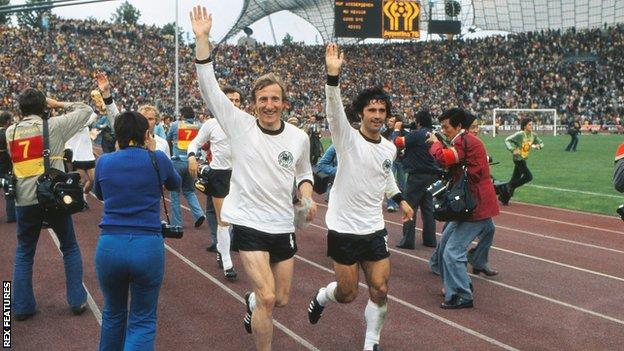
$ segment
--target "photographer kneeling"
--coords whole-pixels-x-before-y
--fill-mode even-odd
[[[68,103],[47,99],[42,92],[30,88],[23,91],[18,99],[21,118],[19,122],[9,127],[6,132],[7,144],[13,165],[13,173],[16,192],[15,196],[17,224],[17,243],[13,276],[14,290],[13,295],[14,311],[16,320],[25,320],[36,314],[36,305],[32,281],[34,257],[43,221],[47,222],[58,238],[63,256],[66,278],[67,301],[74,314],[82,314],[86,309],[86,292],[82,283],[82,260],[79,247],[75,236],[71,214],[48,211],[38,199],[38,181],[44,173],[49,174],[49,170],[58,173],[64,169],[62,158],[64,146],[68,139],[84,126],[93,111],[90,107],[82,103]],[[74,112],[48,119],[51,109],[66,109],[71,107]]]
[[[97,273],[104,299],[100,345],[100,350],[153,350],[156,333],[156,316],[158,296],[164,273],[164,245],[160,216],[161,183],[170,191],[179,191],[181,180],[172,163],[162,151],[154,151],[156,143],[149,133],[147,119],[138,112],[124,112],[115,118],[114,129],[119,147],[118,151],[100,156],[96,166],[94,187],[97,198],[104,201],[103,217],[100,224],[101,234],[98,241],[95,260]],[[128,293],[132,296],[128,317]]]

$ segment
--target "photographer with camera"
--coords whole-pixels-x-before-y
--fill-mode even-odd
[[[67,300],[73,314],[82,314],[86,309],[86,292],[82,284],[82,260],[79,247],[75,236],[71,214],[48,211],[38,198],[41,176],[48,173],[48,168],[57,173],[64,169],[62,157],[65,144],[71,136],[83,128],[93,111],[89,106],[83,103],[60,102],[48,98],[40,91],[29,88],[21,93],[18,99],[21,118],[19,122],[9,127],[6,132],[7,142],[13,165],[13,174],[16,178],[16,199],[17,243],[13,277],[14,287],[14,312],[17,320],[25,320],[36,314],[36,304],[32,283],[32,269],[35,252],[43,221],[47,222],[59,239],[66,273]],[[44,125],[44,119],[48,119],[51,109],[73,109],[73,111],[61,116],[50,118]]]
[[[402,122],[396,121],[391,138],[399,150],[405,150],[402,164],[407,176],[405,194],[406,200],[414,210],[414,217],[403,223],[403,237],[397,247],[407,249],[415,249],[415,229],[417,208],[420,208],[423,225],[422,235],[423,245],[429,247],[436,247],[435,221],[433,213],[432,195],[425,189],[437,179],[441,170],[436,164],[429,152],[432,140],[428,140],[432,130],[432,120],[429,111],[420,111],[416,116],[416,129],[405,135],[401,135]]]
[[[475,237],[487,237],[489,232],[495,230],[492,218],[500,213],[494,188],[492,184],[487,154],[483,142],[475,136],[466,132],[463,128],[466,124],[467,114],[463,109],[455,108],[443,113],[438,119],[441,124],[442,133],[450,143],[448,147],[438,140],[434,134],[430,135],[430,141],[434,141],[429,152],[441,166],[449,169],[452,176],[452,183],[458,183],[463,180],[467,181],[466,187],[475,206],[469,215],[450,219],[443,232],[442,238],[433,254],[438,256],[431,258],[430,263],[437,261],[441,264],[440,274],[444,283],[444,301],[440,307],[444,309],[472,308],[473,304],[472,284],[466,266],[467,259],[466,254],[468,247]]]
[[[14,178],[12,174],[12,166],[11,159],[7,147],[6,131],[13,121],[13,115],[7,111],[2,111],[0,114],[0,188],[4,193],[6,205],[6,223],[12,223],[16,221],[15,208],[15,185]]]
[[[170,191],[179,191],[181,179],[167,156],[162,151],[156,150],[146,117],[137,112],[123,112],[115,120],[114,125],[119,151],[102,155],[97,161],[95,173],[94,190],[97,198],[104,201],[103,217],[100,223],[101,233],[98,241],[95,258],[97,275],[104,298],[100,344],[100,350],[153,350],[156,331],[156,316],[158,297],[164,274],[164,231],[167,227],[160,220],[162,184]],[[132,299],[128,305],[129,292]]]

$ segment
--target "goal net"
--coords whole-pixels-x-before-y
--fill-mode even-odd
[[[514,133],[520,130],[520,122],[522,118],[531,118],[533,121],[533,129],[536,133],[557,135],[566,133],[566,126],[561,126],[555,109],[493,109],[492,132],[492,137],[499,134],[506,135]]]

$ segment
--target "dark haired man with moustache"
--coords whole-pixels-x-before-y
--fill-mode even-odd
[[[397,153],[396,146],[381,136],[381,129],[391,112],[391,103],[387,94],[380,87],[363,90],[352,103],[353,109],[362,121],[359,131],[352,128],[343,108],[339,86],[339,74],[344,61],[344,54],[339,52],[338,45],[328,44],[326,51],[327,83],[325,88],[327,97],[326,112],[338,160],[338,166],[334,184],[330,192],[330,198],[326,219],[328,229],[327,244],[327,255],[333,259],[336,280],[319,289],[310,302],[308,309],[309,322],[316,325],[329,302],[350,303],[357,297],[358,289],[359,267],[363,269],[369,289],[370,298],[365,309],[366,329],[363,350],[380,350],[379,341],[380,335],[387,313],[388,282],[390,273],[389,251],[387,244],[387,233],[382,211],[384,195],[395,200],[401,206],[404,222],[413,216],[412,209],[402,196],[392,173],[392,163]]]

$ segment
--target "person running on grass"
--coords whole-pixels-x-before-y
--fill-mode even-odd
[[[533,178],[532,174],[528,168],[526,161],[532,147],[539,150],[543,148],[544,144],[540,138],[536,134],[532,132],[533,127],[532,119],[528,118],[523,118],[520,125],[521,130],[505,139],[505,144],[507,149],[512,152],[513,156],[514,168],[512,176],[508,184],[508,192],[502,192],[499,198],[503,205],[508,205],[510,198],[513,196],[515,189],[531,181]]]
[[[379,344],[380,334],[387,312],[387,298],[390,267],[387,235],[382,210],[384,195],[395,200],[403,210],[403,222],[413,217],[413,210],[403,198],[392,173],[392,163],[398,151],[392,143],[381,136],[381,129],[391,112],[391,102],[388,95],[380,88],[365,89],[354,99],[353,106],[362,122],[359,130],[352,128],[345,113],[338,85],[340,71],[345,58],[336,44],[329,44],[326,49],[327,83],[326,88],[326,113],[338,160],[338,168],[333,187],[330,192],[330,198],[326,219],[328,229],[327,244],[327,254],[333,259],[336,280],[319,289],[309,304],[308,312],[309,322],[316,325],[329,302],[350,303],[358,296],[358,267],[363,269],[369,289],[370,298],[365,309],[366,331],[363,350],[380,350]]]
[[[254,83],[251,92],[252,107],[255,117],[237,108],[220,89],[214,70],[209,37],[212,26],[212,16],[204,7],[196,6],[190,15],[192,26],[196,39],[196,66],[200,92],[204,101],[229,139],[232,158],[232,174],[229,194],[225,197],[221,213],[221,219],[233,225],[233,245],[238,248],[245,271],[254,289],[245,295],[247,310],[244,320],[245,330],[253,334],[257,350],[271,350],[273,331],[273,308],[286,306],[289,298],[294,265],[293,257],[297,249],[295,238],[294,211],[291,195],[295,181],[304,202],[309,203],[308,221],[312,220],[316,212],[316,205],[312,199],[312,185],[313,179],[309,156],[310,148],[307,134],[296,127],[281,120],[281,115],[286,105],[286,93],[283,83],[273,74],[262,75]]]

